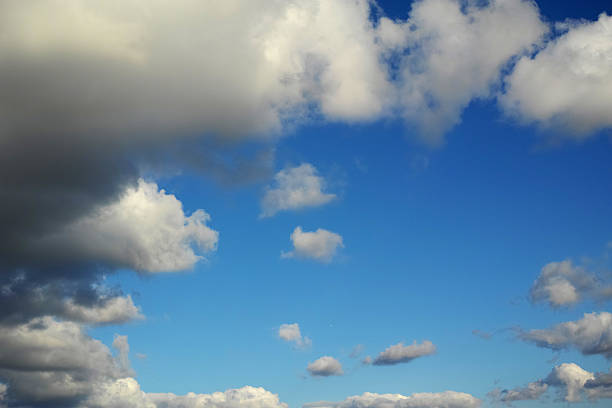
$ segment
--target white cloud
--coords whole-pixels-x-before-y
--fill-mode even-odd
[[[123,323],[131,320],[144,318],[140,311],[140,308],[134,304],[130,295],[122,296],[113,297],[103,301],[101,305],[83,305],[75,303],[74,299],[68,299],[64,301],[64,310],[62,314],[63,317],[77,322],[95,324],[110,324]]]
[[[216,250],[219,234],[206,225],[211,217],[202,210],[198,210],[187,216],[183,213],[182,203],[173,195],[167,193],[152,182],[147,182],[141,179],[136,187],[129,187],[117,201],[101,207],[57,233],[40,239],[36,244],[40,251],[45,251],[70,257],[74,259],[90,260],[150,273],[187,270],[204,257],[200,254]]]
[[[505,390],[495,389],[488,394],[493,400],[508,403],[515,401],[530,400],[536,400],[541,399],[550,387],[556,388],[559,398],[568,402],[580,402],[585,397],[591,400],[596,400],[604,398],[612,398],[612,373],[593,373],[586,370],[574,363],[563,363],[553,368],[546,378],[530,383],[525,387],[519,387],[509,390]]]
[[[527,52],[548,29],[540,20],[537,7],[534,2],[517,0],[496,0],[488,2],[486,6],[480,6],[475,2],[465,2],[457,0],[425,0],[415,2],[407,22],[402,25],[408,52],[401,62],[400,85],[400,105],[405,118],[420,128],[423,138],[431,143],[440,143],[444,133],[460,121],[461,112],[473,99],[490,97],[491,87],[499,81],[502,68],[513,56]],[[398,29],[384,28],[389,31]],[[400,37],[394,33],[393,38]]]
[[[308,347],[312,344],[311,339],[307,337],[303,337],[301,333],[300,328],[298,323],[291,324],[283,324],[279,327],[278,332],[278,336],[283,340],[290,342],[294,342],[296,346],[301,348]]]
[[[519,60],[513,72],[506,80],[506,93],[500,96],[501,105],[510,113],[527,122],[536,122],[546,126],[554,126],[567,132],[566,136],[580,140],[586,138],[591,133],[600,129],[612,126],[612,66],[609,62],[612,58],[612,17],[602,13],[596,22],[567,23],[567,33],[551,41],[534,57],[524,57]]]
[[[389,407],[402,408],[480,408],[481,402],[478,398],[466,393],[451,391],[445,391],[438,393],[417,393],[407,396],[399,394],[387,394],[365,393],[359,396],[352,396],[340,402],[318,402],[303,405],[306,408],[387,408]]]
[[[279,171],[275,176],[275,185],[267,189],[261,203],[262,209],[261,217],[270,217],[280,211],[287,210],[295,210],[307,207],[314,207],[323,205],[336,198],[335,194],[324,193],[325,180],[319,176],[315,167],[308,163],[304,163],[299,166]]]
[[[431,341],[425,340],[421,344],[417,344],[415,340],[412,345],[405,346],[402,342],[391,346],[377,356],[372,362],[373,365],[391,365],[409,362],[420,357],[434,354],[436,351],[436,346]]]
[[[567,322],[555,325],[549,329],[537,329],[521,332],[518,336],[523,340],[534,343],[538,346],[556,350],[573,346],[585,355],[600,354],[608,358],[612,358],[612,314],[607,312],[593,313],[585,313],[582,319]]]
[[[564,395],[564,399],[569,402],[575,402],[581,400],[580,393],[588,379],[589,380],[594,379],[594,375],[573,363],[564,363],[554,368],[544,381],[548,384],[561,387],[561,391]]]
[[[290,237],[294,246],[294,250],[290,252],[281,254],[282,257],[287,258],[296,257],[307,258],[322,262],[330,262],[335,255],[338,249],[344,247],[342,238],[339,234],[320,228],[312,232],[304,232],[300,226],[297,226]]]
[[[288,408],[286,404],[280,402],[277,395],[263,389],[249,386],[210,394],[189,393],[183,396],[172,394],[153,394],[143,392],[129,367],[129,345],[126,336],[116,335],[112,346],[118,350],[118,357],[114,359],[109,348],[99,341],[89,337],[80,325],[70,322],[63,322],[50,318],[37,318],[25,324],[0,327],[0,378],[6,379],[8,387],[0,382],[0,407],[7,394],[21,406],[54,406],[88,408],[170,408],[174,407],[213,408]]]
[[[544,301],[548,302],[550,306],[555,307],[570,305],[577,303],[589,297],[596,300],[612,297],[612,286],[603,282],[593,274],[588,272],[583,267],[575,266],[569,259],[561,262],[551,262],[543,267],[540,274],[534,283],[530,291],[530,298],[532,302],[539,302]]]
[[[313,376],[339,376],[344,374],[341,363],[336,359],[330,356],[324,356],[308,364],[307,371]]]

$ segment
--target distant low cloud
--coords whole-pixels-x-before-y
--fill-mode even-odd
[[[597,130],[612,126],[612,67],[610,63],[612,56],[612,17],[603,12],[595,22],[571,22],[557,26],[567,32],[561,36],[552,40],[533,57],[525,56],[518,61],[512,73],[506,80],[506,93],[500,97],[501,104],[508,113],[517,117],[524,121],[540,123],[544,126],[554,126],[566,132],[566,137],[578,140],[584,139]]]
[[[584,268],[573,264],[571,260],[566,260],[561,262],[551,262],[543,267],[540,274],[534,283],[530,290],[529,296],[531,301],[535,303],[540,302],[546,302],[552,307],[556,308],[562,306],[572,305],[586,299],[601,300],[612,298],[612,285],[602,281],[595,275],[589,272]]]
[[[548,329],[537,329],[525,331],[520,331],[518,337],[525,341],[533,343],[537,346],[557,350],[572,347],[576,349],[585,355],[601,354],[607,358],[612,358],[612,314],[607,312],[591,313],[585,313],[582,319],[558,324]]]
[[[586,370],[574,363],[563,363],[553,368],[549,374],[544,378],[530,383],[523,387],[518,387],[511,389],[496,389],[487,394],[492,400],[507,403],[518,401],[535,400],[539,400],[552,388],[556,389],[559,398],[568,402],[579,402],[586,398],[590,400],[595,400],[607,398],[612,398],[612,373],[592,373]]]
[[[340,402],[330,402],[324,401],[305,404],[303,408],[386,408],[390,407],[401,408],[477,408],[481,406],[481,400],[469,394],[460,392],[450,391],[446,391],[438,393],[417,393],[406,396],[399,394],[387,394],[365,393],[359,396],[352,396]]]
[[[299,166],[279,171],[274,177],[275,181],[274,185],[267,188],[261,203],[262,208],[261,217],[271,217],[280,211],[289,210],[296,210],[309,207],[317,207],[328,203],[336,198],[336,194],[324,193],[325,180],[319,176],[315,167],[308,163],[304,163]]]
[[[330,376],[339,376],[344,374],[341,363],[336,359],[330,356],[324,356],[308,364],[307,371],[313,376],[321,376],[325,377]]]
[[[392,365],[409,362],[417,358],[434,354],[436,351],[436,347],[430,340],[426,340],[419,344],[415,341],[410,345],[406,346],[401,342],[389,347],[370,362],[374,365]]]
[[[292,342],[298,347],[301,348],[309,347],[312,343],[311,339],[307,337],[303,337],[298,323],[293,323],[291,324],[283,324],[279,327],[278,332],[278,337],[285,341]]]
[[[344,247],[342,238],[339,234],[320,228],[312,232],[305,232],[299,225],[293,232],[290,237],[294,247],[293,251],[280,254],[284,258],[291,258],[295,257],[312,259],[321,262],[327,263],[331,261],[336,254],[337,250]]]

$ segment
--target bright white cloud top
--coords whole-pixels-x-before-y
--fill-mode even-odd
[[[318,173],[315,167],[307,163],[298,166],[279,171],[274,178],[275,184],[267,189],[261,203],[262,209],[261,217],[270,217],[280,211],[289,210],[296,210],[309,207],[317,207],[328,203],[337,197],[337,195],[323,192],[325,185],[325,180]]]
[[[292,233],[290,237],[294,247],[293,251],[281,253],[281,257],[286,258],[305,258],[326,263],[331,262],[338,249],[344,247],[343,240],[339,234],[320,228],[312,232],[303,231],[299,225]]]
[[[308,364],[307,369],[310,375],[315,376],[323,377],[334,376],[340,376],[344,374],[341,363],[333,357],[329,356],[323,356],[312,362]]]
[[[596,22],[572,22],[562,25],[567,31],[564,35],[550,42],[532,58],[524,57],[519,60],[514,70],[507,80],[507,93],[501,97],[502,105],[511,113],[528,122],[538,122],[545,126],[556,126],[561,129],[565,129],[566,136],[580,140],[586,138],[593,131],[612,126],[612,63],[612,17],[602,13]]]
[[[129,187],[117,201],[97,209],[91,214],[68,226],[62,231],[50,236],[44,237],[36,244],[40,252],[51,250],[56,254],[69,250],[64,256],[79,259],[93,259],[98,261],[147,273],[182,271],[193,267],[195,263],[203,259],[202,254],[216,250],[219,233],[207,226],[210,216],[201,209],[188,216],[183,213],[182,203],[173,195],[159,189],[155,183],[145,181],[141,179],[136,187]]]

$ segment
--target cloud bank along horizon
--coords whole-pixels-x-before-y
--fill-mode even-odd
[[[516,0],[493,0],[485,3],[454,0],[415,0],[400,18],[389,17],[375,2],[364,0],[305,1],[124,1],[53,0],[38,2],[6,0],[0,6],[0,226],[0,406],[125,407],[287,407],[272,390],[251,386],[204,394],[144,393],[128,360],[129,339],[118,335],[110,348],[88,334],[88,328],[145,320],[147,313],[119,288],[105,284],[105,277],[125,268],[143,276],[186,271],[216,252],[224,234],[204,207],[187,213],[180,198],[160,187],[163,180],[183,170],[234,182],[269,179],[260,199],[261,229],[281,217],[299,214],[343,201],[314,164],[304,161],[280,168],[272,178],[276,142],[310,124],[369,124],[379,121],[399,121],[424,145],[442,147],[447,133],[461,122],[462,111],[474,101],[487,101],[520,126],[534,124],[555,140],[583,141],[612,126],[612,18],[603,11],[595,21],[545,22],[535,2]],[[573,347],[585,354],[612,355],[612,319],[603,310],[546,329],[522,330],[516,336],[525,342],[552,349]],[[610,292],[593,273],[565,261],[546,265],[530,293],[530,299],[557,308],[575,304],[586,298],[609,299]],[[609,373],[589,373],[575,364],[563,363],[546,378],[517,389],[497,391],[490,396],[503,402],[541,398],[553,386],[569,401],[610,397]],[[297,217],[287,233],[293,248],[277,248],[286,263],[310,261],[313,268],[325,268],[350,249],[350,240],[329,225],[303,226]],[[484,398],[448,389],[438,393],[378,394],[366,392],[339,402],[314,402],[307,406],[477,407]],[[399,341],[368,361],[376,370],[444,351],[417,333],[412,344]],[[300,369],[319,379],[353,375],[339,356],[321,355]],[[296,322],[280,325],[276,336],[294,345],[297,353],[313,344]],[[243,153],[241,146],[257,144],[257,153]]]

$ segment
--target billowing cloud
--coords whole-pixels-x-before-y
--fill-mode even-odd
[[[584,268],[573,264],[571,260],[566,260],[561,262],[551,262],[543,267],[540,274],[532,286],[530,292],[530,298],[532,302],[547,302],[550,306],[555,307],[571,305],[589,298],[596,300],[602,300],[612,297],[612,285],[604,283],[595,275],[589,272]]]
[[[275,185],[267,189],[261,203],[262,209],[261,217],[269,217],[280,211],[287,210],[293,210],[324,205],[334,199],[337,195],[323,192],[325,181],[318,173],[315,167],[307,163],[299,165],[299,166],[279,171],[274,177],[275,181]]]
[[[558,324],[548,329],[537,329],[526,331],[520,331],[519,336],[522,340],[533,343],[540,347],[549,348],[554,350],[558,350],[570,347],[574,347],[583,354],[587,355],[600,354],[608,358],[612,358],[612,314],[605,312],[594,313],[584,313],[584,317],[576,321],[571,321]]]
[[[15,326],[0,326],[0,378],[9,383],[8,396],[22,404],[34,406],[48,404],[55,404],[59,406],[72,406],[89,394],[102,382],[111,381],[129,375],[112,355],[108,347],[87,335],[79,324],[68,322],[61,322],[49,317],[35,319],[27,323]]]
[[[373,365],[392,365],[409,362],[417,358],[434,354],[436,351],[436,347],[430,340],[426,340],[419,344],[415,341],[410,345],[406,346],[401,342],[389,347],[379,354],[372,362]]]
[[[513,72],[506,80],[506,92],[500,98],[501,103],[509,113],[527,122],[536,122],[546,126],[555,126],[559,129],[566,129],[567,136],[579,140],[586,138],[591,133],[600,129],[612,126],[612,119],[609,113],[612,109],[612,67],[610,63],[612,56],[612,17],[602,13],[596,22],[572,22],[562,25],[568,32],[551,41],[533,57],[523,57],[517,63]]]
[[[188,216],[184,214],[181,202],[173,195],[167,193],[152,182],[147,182],[141,179],[136,188],[128,188],[117,201],[99,208],[93,213],[68,225],[63,229],[51,235],[42,237],[33,244],[39,253],[47,251],[59,257],[63,256],[72,260],[82,259],[144,272],[165,272],[189,269],[203,257],[199,254],[215,250],[218,242],[218,233],[207,226],[210,216],[201,209]]]
[[[335,255],[338,249],[344,247],[342,238],[339,234],[320,228],[312,232],[305,232],[299,225],[292,233],[290,237],[294,247],[293,251],[281,254],[282,257],[287,258],[295,257],[312,259],[321,262],[330,262]]]
[[[308,364],[307,371],[313,376],[321,376],[325,377],[330,376],[339,376],[344,374],[341,363],[333,357],[329,356],[324,356]]]
[[[359,396],[352,396],[340,402],[320,402],[305,404],[305,408],[383,408],[389,407],[404,408],[480,408],[481,402],[478,398],[466,393],[451,391],[445,391],[438,393],[417,393],[407,396],[399,394],[387,394],[365,393]]]
[[[603,398],[612,398],[612,377],[610,373],[592,373],[586,370],[574,363],[563,363],[553,368],[548,376],[540,380],[532,382],[524,387],[519,387],[512,389],[495,389],[487,395],[494,400],[506,403],[510,403],[515,401],[532,400],[538,400],[552,387],[556,388],[559,399],[569,402],[581,402],[585,397],[591,400],[595,400]]]
[[[172,394],[150,394],[142,391],[129,366],[129,344],[126,336],[116,335],[113,344],[118,354],[115,359],[107,346],[88,336],[80,325],[70,322],[62,322],[52,318],[37,318],[23,325],[0,326],[0,379],[8,384],[0,383],[0,407],[4,401],[15,403],[19,406],[44,407],[105,408],[159,408],[179,407],[234,408],[287,408],[286,404],[279,401],[278,396],[261,388],[247,387],[208,394],[189,393],[183,396]]]
[[[419,128],[426,141],[439,144],[444,133],[460,121],[461,112],[472,99],[490,97],[491,88],[500,78],[501,70],[513,56],[527,52],[548,29],[541,21],[537,7],[534,2],[518,0],[498,0],[486,2],[484,6],[478,2],[465,2],[457,0],[425,0],[414,3],[408,20],[400,26],[404,36],[396,32],[400,29],[387,22],[382,26],[396,42],[403,40],[406,54],[401,63],[400,80],[400,108],[405,118]]]
[[[302,348],[309,347],[312,343],[311,338],[304,336],[302,336],[300,328],[298,323],[294,323],[290,324],[283,324],[279,327],[278,332],[278,337],[283,340],[294,343],[297,347]]]

